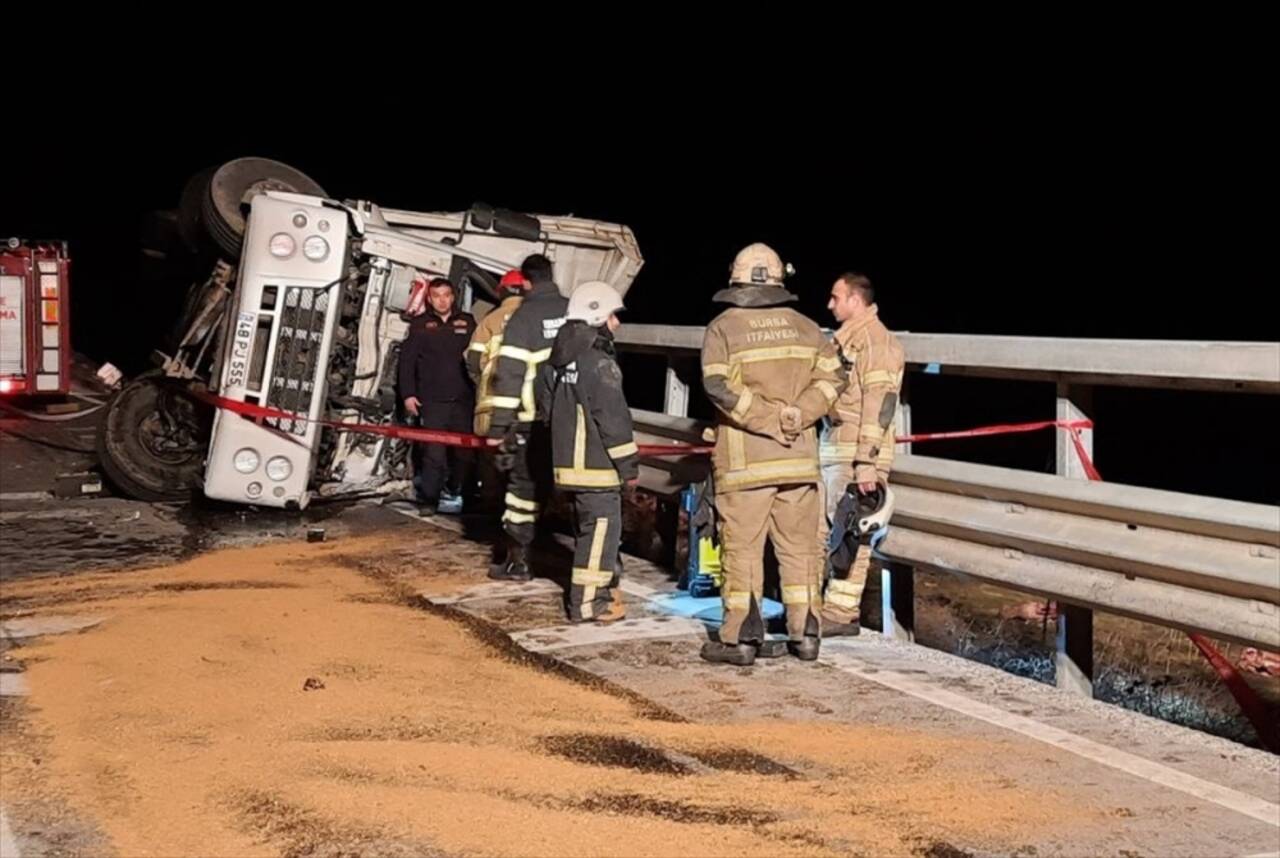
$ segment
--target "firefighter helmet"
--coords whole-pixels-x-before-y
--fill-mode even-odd
[[[876,488],[872,492],[866,493],[858,492],[856,486],[852,485],[847,490],[856,495],[856,509],[855,524],[857,531],[861,534],[871,533],[884,527],[888,524],[894,510],[894,494],[886,483],[877,480]]]
[[[784,265],[779,254],[767,245],[762,243],[754,243],[742,249],[735,257],[732,263],[730,273],[730,281],[731,285],[752,286],[783,286],[783,280],[790,272],[790,266]]]
[[[614,287],[604,281],[589,281],[579,285],[570,296],[566,316],[566,320],[582,320],[592,327],[604,325],[613,313],[624,308],[622,298]]]
[[[528,288],[528,282],[519,269],[511,269],[504,274],[501,278],[498,285],[499,292],[509,292],[518,293]]]

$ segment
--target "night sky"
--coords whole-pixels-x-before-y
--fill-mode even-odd
[[[995,97],[977,85],[937,83],[874,112],[835,96],[803,114],[722,101],[707,87],[677,104],[625,92],[582,96],[588,106],[561,120],[550,106],[519,109],[508,124],[457,112],[433,116],[432,131],[396,119],[388,108],[351,106],[342,120],[315,134],[303,118],[211,123],[201,111],[131,110],[109,125],[66,117],[65,133],[7,149],[0,235],[69,239],[73,258],[73,341],[82,353],[138,371],[169,328],[187,284],[161,282],[139,254],[139,232],[148,211],[175,207],[186,177],[201,168],[248,154],[276,158],[307,172],[334,197],[370,199],[388,207],[459,211],[480,200],[514,209],[599,218],[630,225],[647,261],[628,299],[630,321],[703,324],[718,311],[710,302],[738,248],[753,241],[767,241],[795,266],[799,308],[829,325],[824,298],[835,274],[850,268],[868,273],[877,287],[882,317],[893,330],[1040,336],[1276,340],[1274,262],[1262,250],[1274,244],[1274,196],[1263,189],[1274,176],[1274,149],[1261,131],[1265,117],[1241,90],[1193,91],[1184,75],[1158,91],[1134,80],[1101,98],[1036,87]],[[1280,415],[1276,397],[1099,389],[1095,404],[1097,465],[1110,480],[1272,503],[1280,502],[1274,434]],[[911,388],[917,432],[1054,416],[1051,385],[928,378]],[[916,452],[1043,470],[1052,468],[1052,435],[937,444]],[[626,365],[635,400],[658,396],[651,367]]]

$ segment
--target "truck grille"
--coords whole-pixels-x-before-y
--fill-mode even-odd
[[[309,414],[316,391],[316,368],[322,357],[322,346],[330,298],[327,290],[286,286],[280,318],[278,337],[266,403],[270,407],[305,417]],[[308,421],[282,418],[268,418],[266,424],[296,435],[305,435]]]

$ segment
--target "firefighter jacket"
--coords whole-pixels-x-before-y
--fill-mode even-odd
[[[492,375],[488,435],[497,438],[503,437],[510,428],[525,433],[536,419],[535,384],[538,378],[539,368],[550,356],[557,333],[564,322],[567,302],[553,281],[535,282],[520,305],[511,315],[506,325]]]
[[[819,466],[815,422],[832,409],[847,381],[835,347],[814,322],[790,308],[734,306],[717,316],[706,329],[701,358],[704,389],[718,410],[718,430],[712,460],[717,493],[721,494],[750,488],[819,482]],[[781,422],[781,411],[792,404],[800,410],[802,429],[798,434],[785,434]]]
[[[504,330],[509,319],[522,302],[523,295],[509,294],[480,320],[471,339],[466,355],[466,364],[468,373],[476,387],[476,398],[474,430],[477,435],[487,436],[494,404],[493,377],[499,350],[504,342]]]
[[[831,426],[824,433],[820,452],[823,463],[853,463],[857,481],[875,481],[877,470],[882,477],[887,476],[893,459],[894,441],[893,425],[904,371],[904,350],[897,338],[879,321],[877,308],[873,305],[865,317],[844,323],[835,335],[845,365],[849,367],[849,384],[830,413]]]
[[[548,362],[540,372],[538,398],[540,418],[550,420],[554,474],[557,488],[575,491],[615,490],[638,475],[639,457],[630,414],[622,387],[622,375],[615,358],[613,337],[605,327],[596,328],[577,320],[567,322],[561,329]]]

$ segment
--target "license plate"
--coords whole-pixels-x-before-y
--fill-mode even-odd
[[[238,316],[232,346],[231,358],[229,364],[227,382],[228,387],[244,388],[249,364],[250,347],[256,320],[255,314],[242,312]]]

